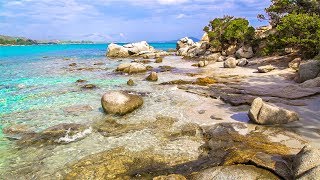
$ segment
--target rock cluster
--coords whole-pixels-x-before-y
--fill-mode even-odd
[[[147,67],[145,65],[138,63],[132,62],[134,63],[125,63],[121,64],[117,67],[116,71],[118,71],[131,74],[138,73],[146,72],[147,71]]]
[[[134,43],[123,45],[123,46],[112,43],[108,45],[107,54],[105,54],[109,57],[116,58],[124,58],[132,56],[141,56],[147,59],[151,58],[155,58],[167,55],[170,55],[166,52],[162,51],[158,51],[153,48],[155,47],[150,46],[146,41],[142,41],[140,42]]]

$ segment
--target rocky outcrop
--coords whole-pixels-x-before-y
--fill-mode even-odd
[[[128,44],[122,46],[112,43],[108,46],[107,55],[109,57],[121,58],[132,56],[137,56],[143,54],[153,53],[156,52],[154,48],[151,46],[145,41],[142,41],[140,42]]]
[[[112,43],[108,45],[107,56],[110,57],[126,57],[130,56],[129,53],[128,49],[122,46]]]
[[[260,98],[256,98],[252,103],[251,108],[249,111],[249,116],[250,120],[258,124],[265,125],[281,124],[285,124],[291,122],[300,120],[299,119],[298,114],[295,112],[291,111],[278,107],[266,103]]]
[[[224,62],[224,68],[236,68],[238,62],[235,58],[231,57],[229,58],[225,61]]]
[[[204,60],[198,62],[198,67],[204,67],[208,65],[210,63],[208,61]]]
[[[320,177],[320,149],[318,149],[314,148],[309,145],[310,146],[306,146],[295,156],[293,164],[295,177],[298,179],[316,179]]]
[[[288,65],[288,67],[294,70],[298,71],[299,69],[299,67],[301,63],[301,58],[295,58],[295,59],[291,61]]]
[[[298,81],[300,82],[304,82],[308,80],[316,78],[320,73],[320,61],[315,60],[311,60],[304,63],[300,64],[298,74]]]
[[[267,73],[272,71],[275,70],[275,67],[271,65],[267,65],[265,66],[261,66],[257,68],[259,73]]]
[[[202,37],[201,40],[201,42],[205,42],[209,43],[210,41],[208,34],[208,33],[205,32]]]
[[[230,56],[235,54],[238,48],[238,46],[236,45],[229,45],[226,50],[227,51],[225,51],[227,56]]]
[[[138,73],[146,72],[147,70],[146,66],[142,65],[144,64],[137,63],[133,62],[135,63],[127,63],[121,64],[117,67],[116,71],[118,71],[131,74]]]
[[[251,46],[242,46],[241,48],[237,50],[235,54],[237,58],[241,59],[242,58],[246,58],[248,59],[253,57],[254,55],[254,54],[253,50]]]
[[[261,169],[251,165],[234,165],[230,166],[219,166],[211,168],[206,169],[192,175],[190,179],[195,180],[208,180],[235,179],[243,180],[248,179],[261,179],[278,180],[279,178],[275,175],[267,170]]]
[[[108,114],[120,115],[124,115],[129,113],[140,107],[143,103],[143,99],[140,96],[120,91],[111,91],[104,94],[101,99],[101,103],[104,111]]]
[[[190,58],[199,57],[202,55],[204,55],[209,47],[209,43],[207,42],[198,42],[196,43],[192,41],[194,40],[187,38],[189,37],[187,37],[180,39],[177,43],[177,55],[178,55]]]

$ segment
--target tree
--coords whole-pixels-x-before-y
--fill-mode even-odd
[[[231,44],[239,44],[250,43],[254,36],[254,29],[251,25],[250,27],[248,20],[241,18],[235,18],[231,16],[225,16],[222,18],[216,18],[211,21],[210,22],[208,26],[204,27],[204,31],[207,32],[210,40],[210,44],[215,48]]]

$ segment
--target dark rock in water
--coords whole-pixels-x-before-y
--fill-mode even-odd
[[[197,78],[197,79],[194,84],[196,84],[201,86],[205,86],[210,85],[216,83],[216,80],[214,78],[208,77],[204,77],[206,78]]]
[[[64,123],[65,124],[60,124],[46,129],[42,132],[24,136],[18,141],[19,146],[20,145],[40,145],[59,144],[64,144],[73,142],[84,138],[89,134],[90,134],[92,130],[87,126],[85,125],[72,123],[68,124]]]
[[[192,81],[187,81],[183,80],[179,79],[181,80],[175,80],[167,82],[164,82],[160,84],[162,85],[178,85],[191,84],[194,82]]]
[[[127,82],[127,85],[132,86],[136,85],[135,84],[133,80],[131,79],[130,78]]]
[[[249,116],[250,120],[258,124],[266,125],[279,124],[285,124],[291,122],[300,120],[299,119],[298,114],[292,111],[291,111],[281,108],[267,104],[260,98],[256,98],[253,102],[249,111]]]
[[[79,79],[75,82],[78,83],[84,83],[89,82],[87,80]]]
[[[77,66],[77,64],[76,63],[72,63],[68,65],[72,67],[73,66]]]
[[[214,120],[222,120],[224,119],[214,116],[216,115],[211,115],[210,118]]]
[[[295,177],[298,179],[300,178],[303,179],[316,179],[320,177],[320,149],[314,148],[309,145],[310,146],[305,146],[296,156],[294,159],[293,165]]]
[[[19,139],[23,136],[29,134],[34,134],[35,132],[30,129],[31,128],[26,125],[22,124],[17,124],[13,125],[6,127],[2,129],[3,133],[9,137],[10,138],[15,139]]]
[[[108,92],[103,95],[101,100],[102,106],[105,112],[109,114],[122,115],[128,114],[138,108],[143,104],[143,100],[140,96],[132,94],[129,94],[125,92],[121,91],[111,91],[109,92]]]
[[[93,64],[98,66],[102,65],[105,65],[105,63],[103,62],[97,62]]]
[[[76,106],[71,106],[63,109],[63,111],[67,114],[78,115],[82,113],[91,111],[94,109],[89,105],[74,105]]]
[[[152,72],[146,79],[148,81],[158,81],[158,76],[156,72]]]
[[[242,180],[249,179],[247,180],[260,179],[276,180],[280,179],[277,176],[270,172],[264,169],[258,168],[252,165],[234,165],[230,166],[221,166],[209,168],[196,173],[187,178],[194,180],[220,180],[224,179],[233,180]]]
[[[97,86],[93,84],[88,84],[84,85],[80,88],[87,89],[93,89],[97,88]]]

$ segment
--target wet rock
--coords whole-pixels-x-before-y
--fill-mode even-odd
[[[80,87],[83,89],[93,89],[97,88],[97,86],[93,84],[87,84]]]
[[[236,59],[232,57],[228,58],[225,62],[224,60],[224,68],[236,68],[237,64],[238,63]]]
[[[16,125],[12,125],[4,128],[2,130],[3,133],[11,138],[15,139],[19,139],[23,136],[27,134],[34,134],[35,132],[31,130],[29,126],[22,124],[14,124]]]
[[[201,114],[205,114],[206,110],[199,110],[198,113]]]
[[[163,58],[162,57],[156,58],[155,64],[156,63],[162,63],[163,62]]]
[[[251,46],[243,46],[238,50],[237,50],[235,54],[237,58],[242,59],[240,58],[245,58],[249,59],[253,57],[254,55],[253,50]]]
[[[151,72],[151,74],[145,79],[148,81],[158,81],[158,76],[156,72]]]
[[[127,82],[127,85],[132,86],[136,85],[135,84],[133,80],[131,79],[130,78]]]
[[[71,67],[76,66],[77,66],[77,63],[72,63],[68,65]]]
[[[308,179],[319,178],[320,176],[320,168],[319,170],[320,164],[320,149],[314,148],[309,145],[310,146],[306,146],[295,156],[293,164],[295,177],[297,178]]]
[[[299,69],[299,67],[301,63],[301,58],[295,58],[295,59],[291,61],[288,65],[288,67],[294,70],[298,71]]]
[[[91,111],[94,109],[89,105],[77,105],[73,106],[67,107],[63,109],[64,113],[68,114],[77,115],[81,114],[82,113]]]
[[[167,82],[164,82],[160,84],[162,85],[178,85],[191,84],[194,82],[192,81],[187,81],[183,80],[179,79],[181,80],[175,80]]]
[[[105,112],[109,114],[122,115],[128,114],[138,108],[143,104],[143,100],[140,96],[132,94],[129,94],[125,92],[121,91],[111,91],[109,92],[108,92],[103,95],[101,100],[102,106]]]
[[[304,63],[301,63],[299,67],[298,76],[299,76],[298,78],[299,82],[304,82],[308,80],[316,78],[319,75],[320,71],[320,61],[315,60],[311,60]]]
[[[252,165],[233,165],[231,166],[220,166],[206,169],[201,171],[190,176],[190,179],[195,180],[212,180],[231,179],[229,180],[236,179],[240,180],[253,179],[265,179],[276,180],[280,179],[277,176],[270,172],[264,169],[258,168]]]
[[[105,63],[103,62],[97,62],[93,64],[97,66],[105,65]]]
[[[262,66],[258,67],[258,72],[261,73],[267,73],[272,71],[275,70],[275,67],[271,65],[266,65],[268,66]]]
[[[31,135],[27,135],[21,138],[18,142],[19,145],[43,145],[56,144],[56,143],[60,144],[64,144],[74,142],[82,139],[92,132],[91,128],[85,125],[72,123],[68,124],[64,123],[46,129],[43,131],[39,133]]]
[[[153,180],[187,180],[184,176],[177,174],[170,174],[172,175],[162,176],[154,177]]]
[[[245,58],[241,58],[243,59],[238,60],[237,66],[243,67],[249,64],[248,60]]]
[[[89,82],[87,80],[79,79],[75,82],[78,83],[84,83]]]
[[[147,69],[143,64],[135,63],[123,63],[125,64],[121,64],[117,67],[116,71],[120,71],[126,73],[132,74],[137,73],[142,73],[147,71]]]
[[[149,71],[153,70],[153,67],[151,66],[146,66],[147,71]]]
[[[258,124],[266,125],[279,124],[285,124],[291,122],[300,120],[299,119],[298,114],[295,112],[291,111],[278,107],[270,105],[266,103],[260,98],[256,98],[253,102],[249,111],[249,116],[250,120]]]
[[[216,115],[211,115],[210,118],[214,120],[222,120],[224,119],[214,116]]]

